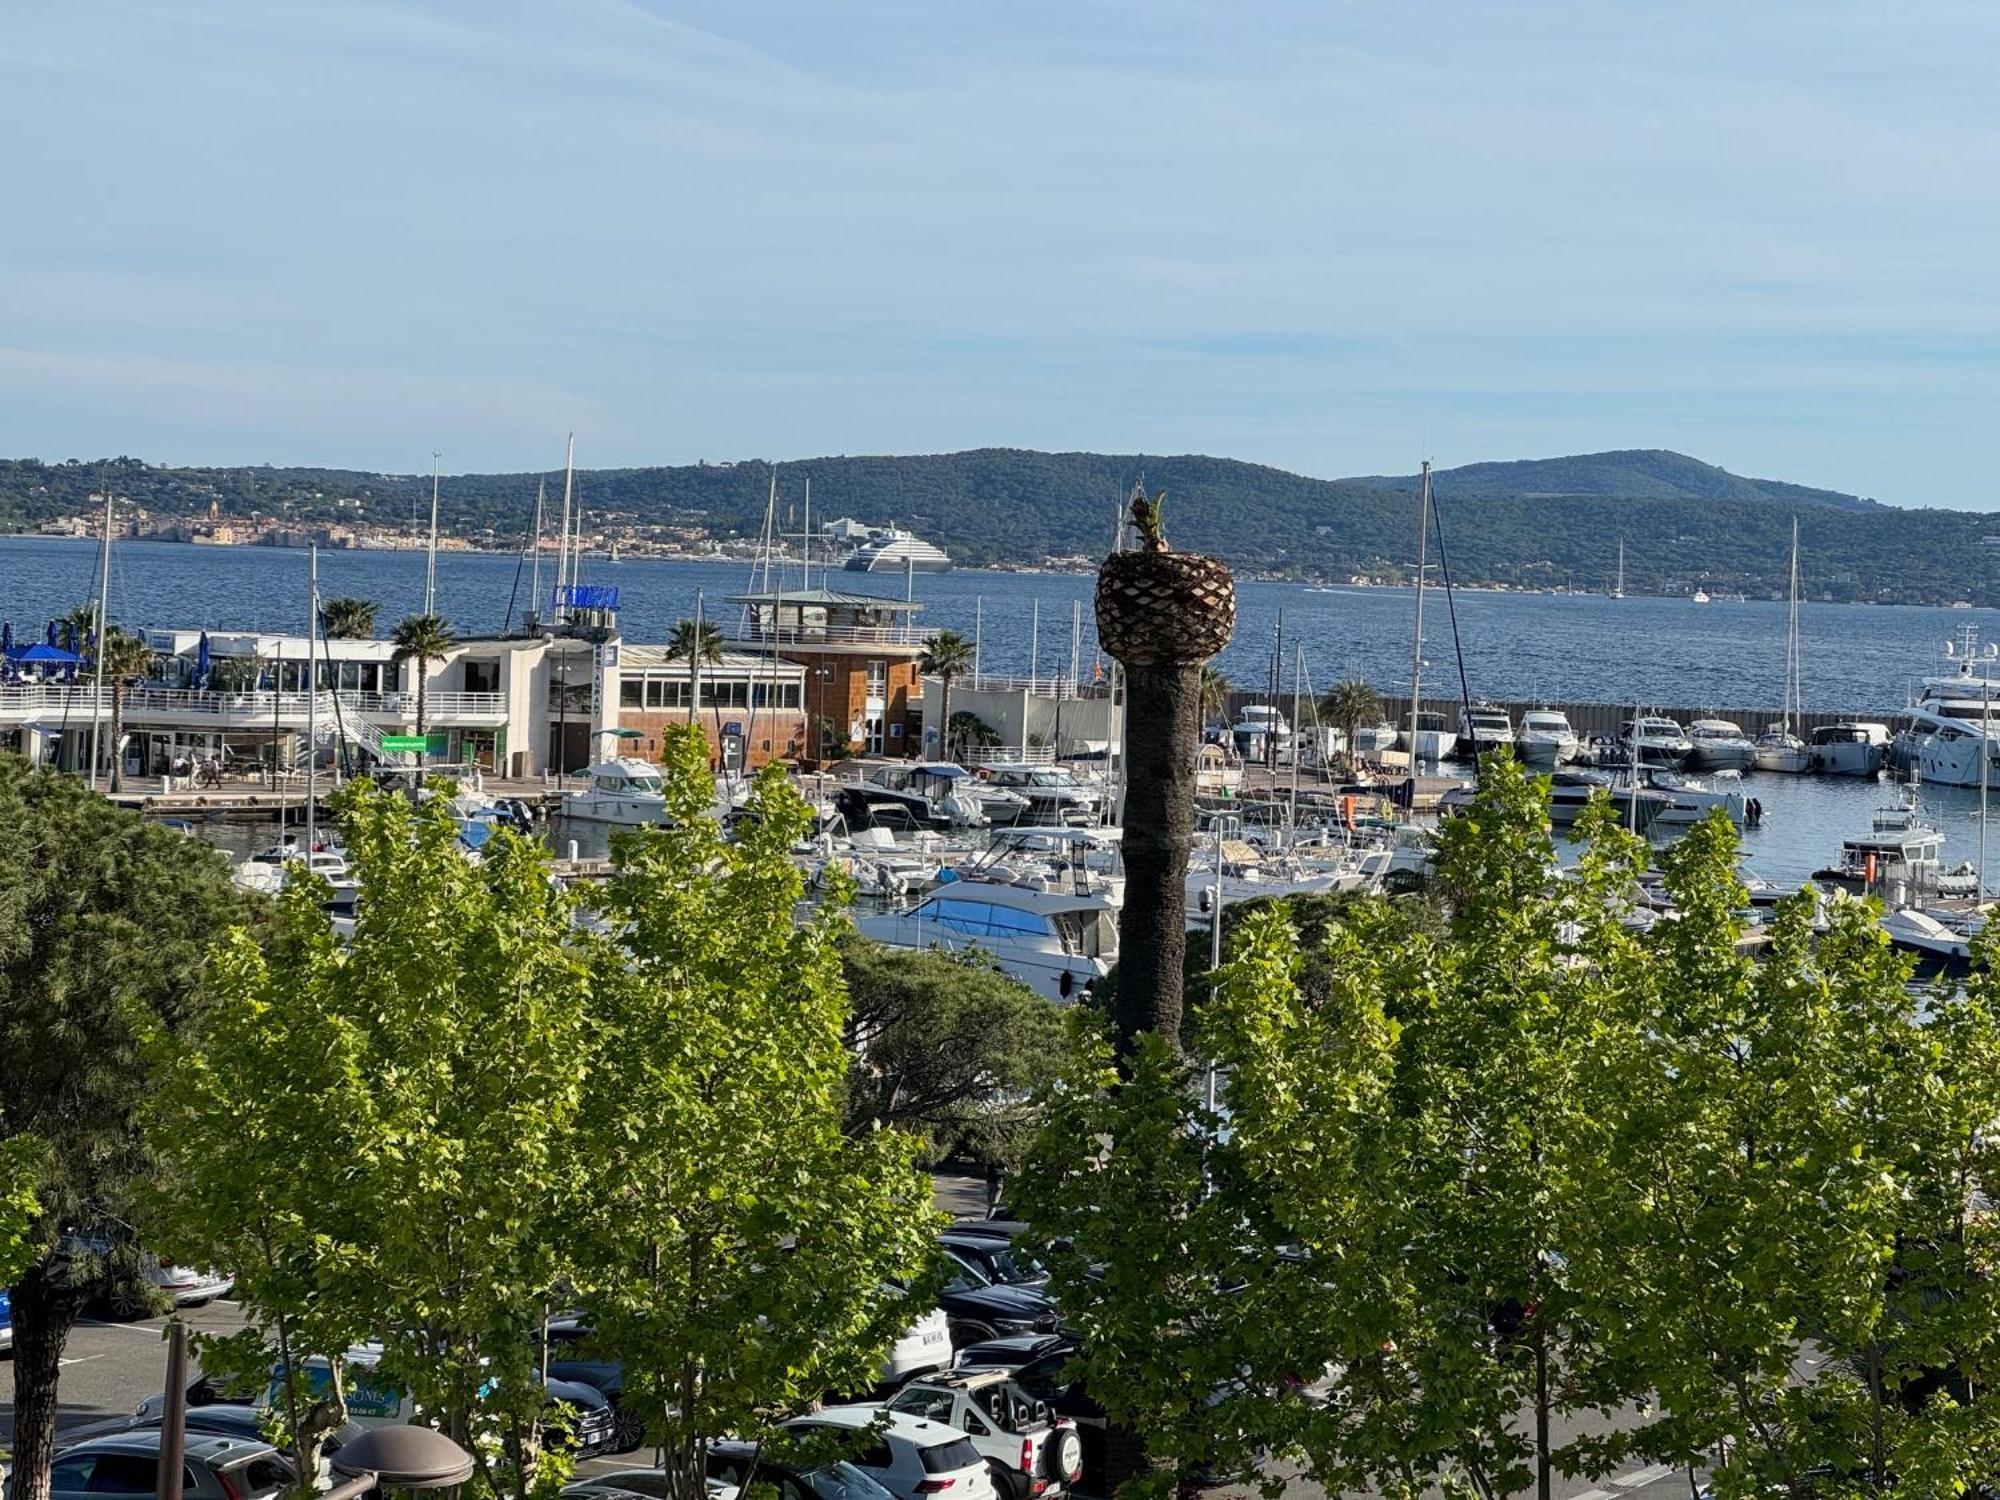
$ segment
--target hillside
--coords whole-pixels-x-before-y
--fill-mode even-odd
[[[577,492],[593,522],[611,519],[749,537],[758,534],[774,473],[787,530],[797,531],[805,480],[810,477],[815,521],[845,516],[906,526],[946,547],[962,565],[1037,564],[1050,555],[1100,556],[1110,543],[1116,513],[1136,477],[1168,492],[1167,525],[1176,546],[1219,553],[1246,572],[1301,578],[1398,577],[1413,559],[1415,519],[1412,475],[1319,480],[1240,461],[1200,456],[1111,455],[991,449],[950,454],[580,471]],[[1631,591],[1775,594],[1784,589],[1791,518],[1801,517],[1802,571],[1811,595],[1899,602],[2000,601],[1982,538],[2000,522],[1971,513],[1896,509],[1850,495],[1739,476],[1675,453],[1634,451],[1515,463],[1476,464],[1439,473],[1435,483],[1454,575],[1460,582],[1607,588],[1622,537]],[[122,458],[98,464],[0,460],[0,528],[76,513],[103,482],[158,513],[277,517],[406,524],[427,509],[430,478],[305,468],[162,468]],[[503,548],[517,545],[531,522],[538,474],[471,474],[444,478],[441,511],[445,528]]]

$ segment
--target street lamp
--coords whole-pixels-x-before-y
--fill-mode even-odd
[[[826,699],[827,685],[833,675],[831,667],[822,665],[813,670],[818,683],[818,712],[815,719],[815,763],[823,763],[826,757],[827,743]]]

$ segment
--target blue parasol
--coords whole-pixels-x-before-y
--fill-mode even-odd
[[[75,654],[53,646],[38,643],[21,649],[13,653],[11,659],[19,663],[34,665],[75,665],[79,659]]]
[[[209,638],[205,630],[200,635],[197,651],[193,686],[198,690],[207,689],[211,668],[211,655]]]

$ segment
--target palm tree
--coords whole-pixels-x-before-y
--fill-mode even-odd
[[[670,656],[686,658],[690,667],[690,692],[687,722],[692,725],[696,722],[699,703],[700,667],[703,663],[714,665],[722,662],[724,637],[720,627],[709,621],[683,618],[677,622],[668,639],[667,650]]]
[[[1205,721],[1213,721],[1220,718],[1225,712],[1233,686],[1229,678],[1211,663],[1206,663],[1201,667],[1200,686],[1201,710]]]
[[[1321,703],[1321,714],[1336,724],[1343,732],[1347,758],[1350,765],[1358,764],[1358,734],[1361,724],[1377,722],[1384,712],[1379,694],[1363,679],[1352,678],[1339,681]]]
[[[391,637],[394,647],[393,657],[398,663],[411,660],[416,661],[417,695],[416,731],[421,738],[426,732],[426,696],[428,667],[430,663],[444,660],[456,644],[450,624],[440,616],[433,614],[420,614],[406,617],[398,624]],[[419,766],[423,763],[424,750],[417,753]]]
[[[919,665],[920,673],[939,678],[942,692],[938,722],[944,737],[941,749],[945,759],[950,760],[951,731],[950,694],[953,679],[971,669],[974,657],[973,644],[956,631],[942,630],[926,639]]]
[[[121,751],[124,726],[123,714],[126,687],[133,679],[143,679],[152,666],[155,653],[141,639],[112,625],[98,645],[102,655],[103,674],[111,690],[110,762],[109,789],[114,794],[121,790],[123,757]]]
[[[89,643],[96,629],[97,607],[94,602],[77,605],[58,619],[59,631],[59,641],[66,642],[73,637],[74,646],[65,649],[74,649],[79,655],[88,655]]]
[[[1130,1057],[1140,1034],[1154,1031],[1172,1047],[1179,1047],[1186,940],[1186,874],[1193,837],[1195,777],[1202,716],[1201,665],[1224,649],[1233,633],[1236,609],[1233,576],[1219,559],[1171,552],[1160,527],[1164,493],[1150,501],[1142,488],[1135,488],[1131,509],[1141,548],[1109,555],[1099,569],[1094,602],[1100,640],[1126,671],[1125,737],[1126,777],[1123,850],[1128,883],[1119,926],[1120,963],[1114,1036],[1120,1058]]]
[[[374,601],[350,596],[343,596],[324,601],[321,612],[321,623],[324,634],[330,639],[367,639],[372,637],[375,629],[376,605]]]

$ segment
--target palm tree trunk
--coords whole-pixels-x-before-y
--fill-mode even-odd
[[[1201,723],[1200,664],[1164,664],[1126,667],[1126,773],[1123,852],[1128,884],[1119,927],[1120,962],[1116,999],[1116,1044],[1121,1055],[1128,1055],[1141,1032],[1154,1031],[1178,1048],[1182,1015],[1186,940],[1186,883],[1195,814],[1195,766]]]
[[[947,761],[952,759],[950,747],[950,702],[951,680],[950,674],[940,674],[941,692],[941,713],[940,740],[941,758]]]
[[[112,686],[112,700],[109,790],[114,795],[122,791],[122,754],[124,690],[122,683],[115,680]]]
[[[690,694],[687,719],[688,725],[693,726],[698,720],[700,676],[697,649],[690,652]]]

